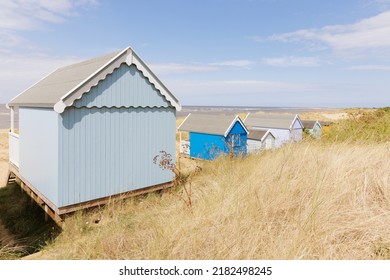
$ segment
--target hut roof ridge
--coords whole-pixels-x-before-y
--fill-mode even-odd
[[[66,107],[72,106],[74,102],[90,91],[92,87],[96,86],[101,80],[105,79],[107,75],[112,74],[115,69],[119,68],[122,63],[126,63],[129,66],[134,64],[143,74],[167,100],[173,106],[178,110],[182,109],[177,99],[165,86],[133,50],[129,46],[121,51],[94,58],[59,68],[49,74],[11,100],[6,106],[15,106],[48,107],[53,109],[58,113],[62,113]]]

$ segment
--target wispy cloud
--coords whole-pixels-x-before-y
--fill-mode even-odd
[[[7,102],[14,96],[44,76],[58,67],[72,63],[80,60],[80,58],[70,57],[56,57],[45,55],[43,50],[33,42],[28,40],[22,36],[20,31],[31,31],[43,28],[49,24],[60,23],[78,15],[78,11],[98,4],[97,0],[57,0],[53,1],[47,0],[0,0],[0,7],[0,103]]]
[[[44,0],[1,0],[0,5],[0,52],[12,52],[10,48],[31,49],[34,43],[28,41],[20,35],[19,31],[30,31],[44,28],[47,24],[60,23],[65,21],[70,18],[78,15],[78,9],[87,8],[98,4],[97,0],[58,0],[54,1]]]
[[[272,80],[167,80],[167,84],[172,91],[176,94],[183,104],[204,105],[213,105],[217,104],[221,105],[260,106],[305,106],[310,103],[315,104],[319,96],[327,93],[329,89],[328,85],[309,83],[292,82]],[[298,96],[305,101],[299,101]]]
[[[363,51],[380,48],[390,48],[390,11],[385,11],[375,16],[361,20],[353,24],[341,25],[331,25],[316,29],[303,29],[292,32],[280,34],[274,34],[267,39],[271,40],[285,42],[304,42],[309,43],[311,47],[320,48],[326,47],[336,51],[341,51],[345,52],[352,51]]]
[[[150,66],[157,74],[162,75],[179,74],[183,74],[201,72],[207,72],[214,71],[218,69],[219,68],[214,66],[203,64],[183,64],[171,63],[159,64],[155,64],[151,63]]]
[[[360,65],[356,66],[348,67],[347,70],[351,70],[366,71],[390,71],[390,66],[388,65]]]
[[[53,1],[43,0],[2,0],[0,3],[0,29],[17,30],[30,30],[38,28],[45,22],[54,23],[62,22],[68,17],[77,15],[76,8],[98,4],[96,0],[84,0],[80,1],[76,0],[57,0]]]
[[[18,94],[51,72],[60,67],[80,61],[82,59],[75,57],[60,57],[40,56],[36,55],[30,56],[0,53],[0,103],[5,103]]]
[[[271,66],[282,67],[315,67],[320,65],[320,59],[316,57],[304,57],[289,56],[285,56],[281,57],[264,58],[262,63],[264,63]]]
[[[195,73],[216,71],[226,69],[250,69],[250,65],[254,63],[247,60],[232,60],[230,61],[226,61],[206,63],[195,63],[181,64],[175,63],[155,64],[151,64],[151,68],[159,75],[182,74]]]
[[[222,67],[243,68],[245,68],[249,69],[251,64],[253,64],[253,62],[248,60],[232,60],[230,61],[226,61],[210,63],[209,65],[213,66]]]
[[[389,8],[390,6],[390,0],[374,0],[373,3],[375,5],[379,7],[380,9],[385,10]]]
[[[310,90],[319,89],[320,86],[316,84],[287,82],[263,80],[177,80],[169,82],[175,91],[192,94],[203,94],[207,95],[214,94],[238,94],[244,92],[247,94],[270,93],[280,92],[287,93],[301,92],[303,90]]]
[[[346,107],[368,107],[383,106],[389,103],[387,87],[376,88],[375,93],[370,95],[369,101],[366,98],[367,92],[373,92],[373,85],[369,83],[358,84],[347,82],[336,83],[332,82],[294,82],[278,80],[201,80],[171,80],[165,81],[174,94],[178,97],[182,104],[191,105],[212,105],[249,106],[286,106],[290,107],[294,106],[301,107],[309,106]]]

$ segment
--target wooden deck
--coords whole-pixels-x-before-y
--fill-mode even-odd
[[[173,186],[173,182],[169,182],[140,189],[119,194],[101,198],[76,204],[58,208],[48,199],[42,194],[26,180],[20,175],[18,167],[12,163],[9,163],[8,182],[10,183],[15,182],[44,210],[46,215],[52,219],[62,228],[64,221],[66,215],[79,210],[90,208],[98,206],[102,206],[110,202],[119,200],[160,190],[169,188]]]

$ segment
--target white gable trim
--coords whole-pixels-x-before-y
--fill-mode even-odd
[[[136,66],[144,75],[161,93],[176,109],[177,111],[181,111],[181,106],[178,101],[174,96],[165,86],[158,78],[150,69],[141,59],[133,50],[131,59],[133,64],[137,65]],[[132,64],[128,64],[129,66]]]
[[[313,130],[317,123],[319,126],[321,130],[322,128],[322,127],[321,123],[317,120],[313,126]]]
[[[244,123],[250,114],[250,112],[248,112],[248,113],[245,117],[243,121]]]
[[[173,95],[153,73],[148,67],[130,47],[127,47],[121,52],[83,81],[63,96],[61,98],[54,106],[54,110],[58,113],[64,112],[65,108],[73,105],[76,100],[81,99],[84,94],[90,91],[92,87],[97,85],[99,81],[105,79],[107,75],[111,74],[115,69],[119,68],[121,64],[125,62],[129,66],[134,64],[143,74],[168,101],[179,111],[181,110],[181,106]]]
[[[267,130],[267,131],[262,138],[261,141],[262,143],[268,136],[268,135],[272,136],[275,140],[276,138],[275,137],[270,130]]]
[[[249,133],[249,132],[245,125],[239,116],[236,116],[232,122],[229,126],[224,135],[225,138],[229,133],[232,128],[233,128],[234,124],[238,121],[242,126],[248,135]]]
[[[292,130],[295,122],[296,122],[297,119],[300,125],[302,130],[303,130],[304,126],[298,114],[296,114],[290,126],[290,130]]]
[[[190,117],[191,113],[190,112],[179,126],[178,125],[177,131],[180,131],[181,126],[186,122],[186,120]]]

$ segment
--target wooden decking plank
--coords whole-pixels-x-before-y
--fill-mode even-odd
[[[76,211],[89,208],[103,205],[108,203],[112,201],[118,201],[118,200],[136,196],[163,189],[169,188],[173,186],[173,182],[169,182],[156,185],[119,194],[97,199],[68,206],[58,208],[54,205],[42,194],[21,176],[17,167],[10,163],[9,166],[9,172],[15,175],[15,182],[20,186],[22,190],[30,196],[44,211],[44,212],[60,226],[62,227],[63,225],[65,215]]]

